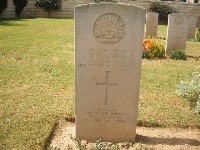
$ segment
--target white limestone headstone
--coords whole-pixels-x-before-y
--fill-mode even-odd
[[[188,30],[188,16],[186,14],[178,13],[173,13],[168,16],[168,25],[167,30],[166,47],[166,52],[168,55],[170,54],[172,50],[181,49],[185,49],[186,47],[187,36]]]
[[[195,34],[197,22],[197,16],[195,15],[189,14],[188,17],[188,31],[187,38],[190,39],[194,39],[195,38]]]
[[[147,12],[146,15],[146,35],[153,36],[153,37],[157,37],[157,33],[158,23],[158,18],[159,14],[154,12]]]
[[[133,140],[134,141],[136,133],[136,120],[138,104],[139,91],[141,67],[142,50],[142,46],[144,30],[144,22],[145,12],[142,8],[130,5],[109,3],[100,3],[96,4],[91,4],[75,7],[75,104],[76,126],[76,136],[82,139],[93,142],[101,138],[104,141],[116,142]]]

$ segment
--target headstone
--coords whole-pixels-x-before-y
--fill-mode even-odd
[[[153,37],[157,37],[157,33],[158,23],[158,15],[160,14],[153,12],[147,12],[146,15],[146,35],[153,36]]]
[[[104,141],[116,142],[133,140],[134,141],[136,133],[136,120],[138,104],[140,78],[141,68],[142,46],[144,30],[144,21],[145,13],[144,9],[132,5],[108,3],[99,3],[97,4],[91,4],[75,7],[75,104],[76,126],[76,136],[87,141],[94,142],[101,138]]]
[[[186,48],[186,44],[188,29],[188,16],[185,14],[177,13],[173,13],[175,14],[170,14],[168,17],[168,26],[167,31],[166,48],[166,53],[169,55],[172,50],[180,49],[184,49]]]
[[[117,0],[121,3],[128,3],[130,1],[128,0]]]
[[[188,34],[187,35],[188,39],[192,39],[195,38],[195,34],[197,22],[197,16],[195,15],[190,14],[189,16],[188,14]]]

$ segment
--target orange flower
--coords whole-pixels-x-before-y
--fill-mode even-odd
[[[145,51],[149,49],[150,49],[152,42],[150,39],[146,39],[145,41],[144,39],[143,46]]]

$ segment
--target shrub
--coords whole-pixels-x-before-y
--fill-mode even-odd
[[[148,10],[151,12],[155,12],[161,14],[170,14],[174,12],[173,8],[168,5],[169,4],[163,4],[158,2],[154,2],[150,4]]]
[[[178,86],[178,90],[177,88],[176,93],[184,98],[189,102],[191,107],[196,109],[195,110],[195,111],[200,114],[200,66],[198,66],[194,72],[193,72],[189,81],[180,81],[180,83],[176,86]]]
[[[49,17],[50,17],[51,12],[54,11],[58,10],[62,7],[62,3],[61,0],[36,0],[35,5],[37,7],[41,7],[45,10],[48,11]]]
[[[148,39],[144,41],[143,44],[144,49],[143,56],[141,57],[146,58],[163,58],[165,56],[165,52],[164,45],[154,39],[153,40],[149,39]]]
[[[7,7],[7,5],[8,1],[6,0],[0,0],[0,16]]]
[[[27,0],[13,0],[15,7],[15,12],[18,18],[20,18],[18,17],[22,14],[21,13],[26,5],[27,5]]]
[[[200,41],[200,28],[198,28],[196,35],[196,40],[199,41]]]
[[[180,60],[186,60],[187,57],[186,54],[185,50],[179,49],[175,50],[174,50],[170,53],[170,57],[171,59]]]
[[[159,13],[159,20],[160,22],[164,22],[167,23],[168,19],[168,15],[177,11],[175,9],[174,7],[170,7],[168,4],[164,4],[157,2],[153,2],[149,5],[148,10],[150,12],[154,12]]]

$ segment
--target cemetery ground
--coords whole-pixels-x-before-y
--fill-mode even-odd
[[[63,19],[23,19],[19,20],[0,20],[0,150],[46,149],[49,145],[55,130],[57,135],[61,134],[59,131],[66,125],[66,121],[74,121],[74,21]],[[137,126],[149,127],[144,130],[149,131],[150,127],[155,127],[154,130],[161,130],[160,134],[166,130],[165,128],[174,128],[178,130],[184,131],[188,138],[199,131],[200,127],[200,116],[193,111],[189,106],[189,104],[176,94],[177,85],[180,80],[187,81],[194,70],[200,63],[198,56],[200,56],[200,42],[189,40],[187,43],[186,53],[189,57],[185,61],[181,60],[163,59],[142,59],[142,69],[138,116],[137,121]],[[158,30],[158,37],[161,37],[160,41],[165,44],[166,30],[166,25],[159,25]],[[187,128],[194,129],[195,133],[188,134]],[[163,145],[167,143],[163,142]]]

